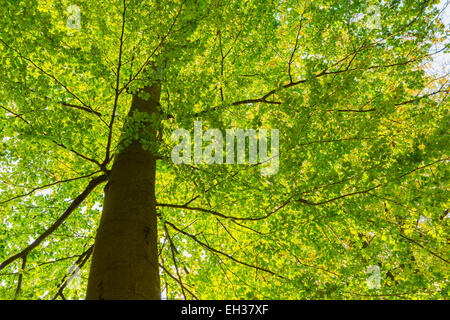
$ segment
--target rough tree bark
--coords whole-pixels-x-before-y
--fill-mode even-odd
[[[155,188],[156,157],[152,150],[145,151],[138,141],[134,141],[116,155],[105,191],[105,195],[102,215],[96,238],[88,284],[86,299],[160,299],[160,284],[157,243],[157,226]],[[141,90],[151,95],[146,101],[134,93],[129,115],[136,110],[150,114],[157,113],[160,96],[160,84],[157,80],[150,86],[145,87]],[[156,141],[156,130],[149,128],[151,136]]]

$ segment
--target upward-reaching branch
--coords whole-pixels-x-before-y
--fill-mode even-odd
[[[18,195],[12,197],[8,199],[0,201],[0,205],[2,205],[11,201],[28,196],[35,192],[39,190],[45,189],[56,185],[64,183],[87,178],[94,175],[100,171],[97,171],[92,173],[78,177],[61,180],[56,181],[51,183],[39,186],[33,188],[29,191],[25,193]]]
[[[124,86],[119,90],[119,94],[124,90],[126,90],[131,83],[136,80],[139,75],[140,74],[144,71],[149,64],[151,60],[151,59],[163,44],[164,42],[171,33],[173,28],[175,25],[180,15],[184,5],[187,0],[186,0],[181,3],[181,4],[179,9],[172,23],[169,28],[168,32],[163,36],[158,44],[150,54],[147,58],[145,62],[143,63],[134,76],[130,78]]]
[[[17,287],[15,294],[15,300],[19,296],[22,285],[23,277],[24,272],[25,272],[27,257],[27,255],[25,255],[22,259],[22,263],[21,270],[19,276]]]
[[[88,196],[97,186],[107,180],[107,175],[102,175],[97,177],[90,181],[88,185],[81,194],[77,196],[66,210],[50,227],[28,246],[18,253],[7,259],[2,263],[0,265],[0,270],[4,269],[7,266],[18,259],[25,257],[30,252],[39,245],[59,227],[74,211]]]
[[[295,44],[291,54],[290,59],[288,63],[288,72],[290,80],[290,84],[291,82],[292,84],[293,80],[291,72],[291,64],[293,63],[293,59],[297,49],[298,49],[298,43],[303,23],[303,20],[304,10],[300,18],[300,21],[296,38]]]
[[[122,57],[123,49],[124,37],[126,18],[126,0],[123,0],[123,5],[122,24],[120,40],[119,53],[117,70],[116,75],[116,81],[115,92],[114,103],[110,121],[109,126],[108,140],[107,143],[105,158],[103,163],[106,164],[110,157],[110,151],[112,136],[115,117],[116,109],[117,111],[118,100],[121,93],[119,89],[120,81],[120,73],[122,65]]]
[[[66,274],[62,281],[61,282],[60,286],[57,292],[53,298],[53,300],[56,300],[58,296],[59,296],[64,299],[63,291],[72,280],[72,278],[75,274],[81,270],[92,254],[95,245],[91,245],[86,251],[79,255],[73,266],[77,267],[73,269],[71,273],[72,274]]]
[[[68,93],[76,100],[81,103],[83,107],[78,106],[77,108],[86,111],[90,112],[99,116],[99,113],[97,112],[90,106],[83,101],[66,85],[63,83],[57,78],[52,74],[45,70],[34,62],[34,61],[27,57],[23,55],[20,51],[15,48],[14,48],[7,44],[4,40],[0,38],[0,41],[5,47],[19,55],[22,59],[26,61],[43,74],[51,79],[58,84]],[[73,105],[70,106],[73,107]]]
[[[186,236],[190,238],[203,247],[214,253],[216,253],[220,255],[222,255],[235,262],[239,264],[265,272],[275,276],[282,279],[286,279],[285,277],[265,268],[250,264],[244,261],[239,260],[229,254],[216,249],[203,242],[198,239],[198,237],[183,230],[183,228],[179,228],[175,225],[167,221],[164,222],[173,228],[173,229]]]

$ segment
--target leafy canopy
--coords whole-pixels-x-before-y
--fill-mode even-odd
[[[435,44],[448,51],[448,31],[440,20],[434,1],[346,1],[248,0],[244,1],[182,0],[79,0],[80,28],[68,28],[69,6],[76,3],[64,0],[0,0],[0,131],[0,263],[20,252],[39,238],[39,244],[0,270],[0,299],[84,298],[90,254],[102,209],[103,189],[99,186],[49,234],[45,234],[87,186],[89,181],[110,169],[113,155],[120,149],[120,136],[143,141],[143,146],[158,148],[156,191],[158,205],[161,287],[168,298],[346,299],[351,298],[448,298],[448,166],[448,100],[448,79],[425,71]],[[174,165],[170,158],[172,131],[180,127],[192,131],[194,120],[202,120],[205,128],[280,129],[280,166],[277,175],[261,176],[260,165]],[[142,113],[127,117],[132,95],[156,79],[162,84],[159,142],[148,140],[143,122],[159,123]],[[380,287],[371,289],[366,283],[371,265],[380,268]],[[82,271],[79,286],[67,286],[74,262]],[[379,7],[379,25],[367,23],[371,6]]]

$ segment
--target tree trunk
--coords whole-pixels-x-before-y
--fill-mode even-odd
[[[152,149],[145,151],[138,141],[134,141],[116,155],[105,192],[102,216],[96,238],[88,284],[86,299],[160,299],[160,284],[157,243],[157,227],[155,185],[156,157]],[[157,80],[153,85],[145,87],[141,90],[151,95],[149,99],[145,100],[134,94],[129,116],[136,110],[150,114],[159,113],[158,108],[160,96],[160,84]],[[149,128],[152,139],[156,139],[156,130]]]

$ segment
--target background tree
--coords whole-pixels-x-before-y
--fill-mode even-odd
[[[448,225],[447,168],[448,78],[425,71],[435,52],[448,50],[448,34],[433,1],[290,1],[137,0],[77,1],[81,19],[69,0],[1,0],[0,39],[0,101],[2,142],[0,146],[0,298],[47,299],[85,298],[98,299],[135,299],[180,298],[337,299],[362,298],[448,298]],[[194,120],[202,120],[204,128],[278,128],[280,133],[280,166],[277,175],[261,176],[262,165],[174,165],[170,158],[172,131],[180,127],[192,131]],[[379,269],[379,286],[367,284]],[[69,285],[78,272],[81,277],[79,286]]]

